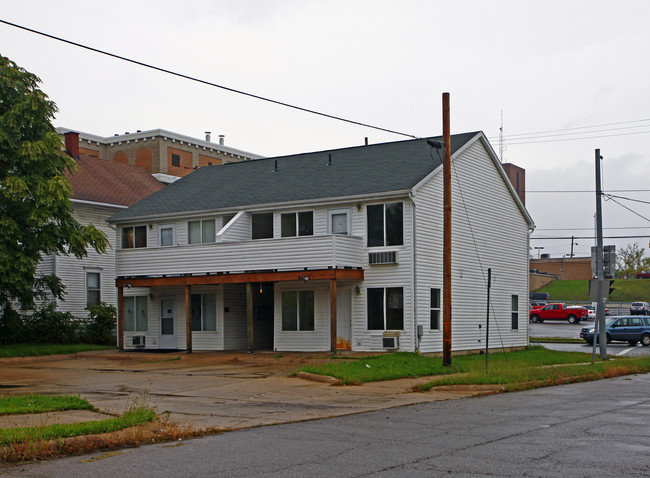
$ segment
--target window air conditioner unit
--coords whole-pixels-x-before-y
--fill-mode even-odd
[[[392,337],[384,337],[382,338],[383,344],[383,348],[392,349],[398,349],[399,347],[399,337],[395,336],[390,336]]]
[[[132,337],[132,345],[135,346],[145,346],[145,336],[143,335],[137,335]]]
[[[386,264],[397,264],[397,251],[385,251],[383,252],[373,252],[369,253],[369,265]]]

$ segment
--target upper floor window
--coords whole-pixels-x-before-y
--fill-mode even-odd
[[[159,228],[159,242],[160,246],[170,246],[174,245],[174,241],[175,229],[173,225],[160,225]]]
[[[251,215],[252,229],[252,239],[273,238],[273,213],[255,213]]]
[[[368,234],[367,243],[368,247],[379,246],[403,245],[403,203],[399,202],[382,204],[367,206],[367,228]]]
[[[305,211],[307,212],[289,213],[285,213],[281,214],[281,237],[289,237],[313,235],[313,211]]]
[[[432,288],[430,291],[431,294],[430,299],[430,330],[440,330],[441,302],[441,289],[437,288]]]
[[[128,332],[144,332],[148,330],[148,296],[131,296],[129,297],[124,297],[124,330]]]
[[[188,230],[189,244],[214,243],[216,235],[215,224],[215,220],[214,219],[190,221],[188,221]]]
[[[282,331],[314,331],[314,291],[310,290],[305,290],[301,291],[282,291]]]
[[[191,331],[216,331],[216,294],[191,294]]]
[[[403,288],[399,287],[391,287],[387,288],[367,288],[368,298],[367,306],[368,320],[368,330],[403,330],[404,322]]]
[[[348,210],[329,210],[328,213],[328,232],[331,234],[338,234],[349,235],[349,217]]]
[[[172,153],[171,158],[171,162],[172,166],[176,167],[180,167],[180,155],[178,154]]]
[[[86,272],[86,305],[89,306],[99,305],[101,301],[101,284],[100,280],[101,276],[99,272]]]
[[[127,227],[123,227],[121,230],[121,246],[123,249],[132,248],[138,248],[147,247],[147,231],[146,226],[132,226]]]

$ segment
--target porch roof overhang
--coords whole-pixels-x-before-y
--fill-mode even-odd
[[[338,280],[345,279],[364,280],[364,270],[360,268],[329,268],[324,269],[285,271],[247,271],[239,273],[221,273],[201,275],[182,275],[147,277],[136,276],[130,277],[117,277],[115,286],[119,288],[128,287],[149,287],[164,286],[209,285],[242,283],[267,282],[322,280]]]

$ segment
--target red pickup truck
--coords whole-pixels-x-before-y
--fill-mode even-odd
[[[588,311],[586,308],[573,306],[568,307],[563,303],[551,303],[541,307],[536,307],[531,310],[529,316],[531,322],[542,322],[545,320],[566,320],[572,324],[576,324],[583,320],[587,319]]]

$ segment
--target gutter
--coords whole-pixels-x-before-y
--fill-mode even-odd
[[[409,198],[412,204],[413,209],[412,216],[412,271],[413,271],[411,283],[413,300],[412,310],[413,316],[413,340],[415,352],[420,352],[420,338],[418,335],[417,298],[417,265],[416,256],[417,258],[416,250],[417,246],[416,237],[416,205],[413,192],[409,192]]]

